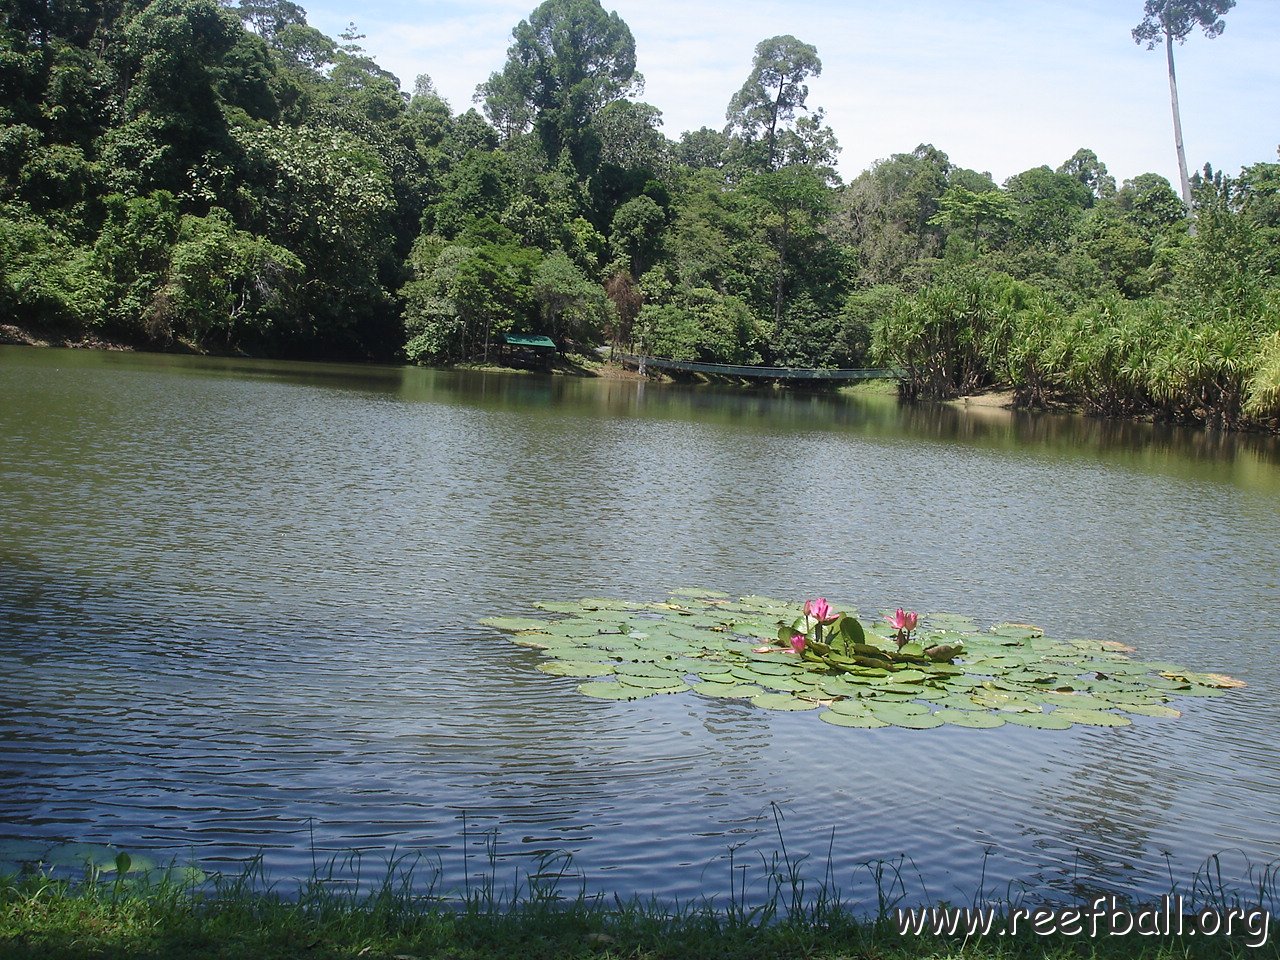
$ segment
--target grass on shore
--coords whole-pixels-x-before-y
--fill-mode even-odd
[[[735,898],[726,906],[702,903],[677,906],[564,893],[569,860],[553,857],[525,875],[523,891],[510,896],[497,892],[490,872],[452,900],[437,895],[433,884],[424,893],[412,870],[394,862],[375,887],[359,892],[336,881],[332,865],[289,896],[266,885],[259,859],[237,877],[198,885],[163,874],[157,881],[93,872],[76,883],[39,873],[0,880],[0,957],[4,960],[85,960],[108,957],[141,960],[482,960],[505,957],[526,960],[676,960],[706,958],[730,960],[926,960],[967,957],[977,960],[1022,960],[1028,958],[1115,960],[1280,959],[1278,942],[1252,928],[1248,937],[1173,935],[1036,936],[1025,924],[1015,936],[913,935],[898,932],[891,881],[881,886],[877,914],[858,917],[821,883],[812,897],[786,854],[773,864],[769,899],[749,909]],[[1274,902],[1276,873],[1269,868],[1258,891],[1259,903]],[[1233,904],[1224,899],[1212,905],[1224,911]],[[1002,904],[996,910],[1007,917],[1011,906]]]

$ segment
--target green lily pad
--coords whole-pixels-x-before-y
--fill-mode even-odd
[[[870,706],[868,701],[857,699],[842,699],[832,701],[829,708],[833,712],[851,715],[870,715],[871,711]]]
[[[1224,695],[1224,691],[1218,688],[1193,685],[1192,686],[1176,691],[1178,696],[1206,697],[1207,698],[1220,697]]]
[[[616,680],[621,684],[631,687],[636,687],[652,689],[668,689],[681,686],[688,687],[684,685],[681,677],[668,672],[661,676],[639,676],[622,673],[620,669],[616,674]]]
[[[819,685],[820,689],[831,697],[857,697],[868,689],[868,684],[855,682],[843,676],[838,677],[823,677]]]
[[[1163,705],[1166,700],[1165,694],[1154,691],[1144,690],[1140,691],[1115,693],[1106,695],[1105,700],[1114,706],[1124,708],[1131,706],[1142,706]]]
[[[815,701],[800,699],[786,694],[766,692],[755,696],[751,700],[753,705],[766,709],[785,711],[798,711],[814,709],[818,705]]]
[[[1121,726],[1130,725],[1132,721],[1126,715],[1098,710],[1073,709],[1062,707],[1054,710],[1054,715],[1058,715],[1074,724],[1098,726]]]
[[[896,682],[875,684],[873,688],[878,695],[893,694],[899,694],[913,698],[919,695],[919,688],[913,685],[905,684],[900,684]]]
[[[1037,713],[1042,711],[1041,705],[1031,700],[1021,697],[990,690],[982,690],[971,693],[971,699],[978,707],[1016,713]]]
[[[880,666],[869,666],[863,664],[849,668],[845,675],[847,676],[867,679],[888,677],[891,671],[886,667]]]
[[[1181,696],[1191,686],[1188,682],[1180,679],[1175,679],[1162,675],[1145,677],[1145,684],[1152,689],[1173,692]]]
[[[650,691],[635,687],[625,686],[617,682],[593,681],[578,685],[579,692],[595,698],[611,700],[625,700],[636,699],[649,695]]]
[[[917,698],[915,693],[900,693],[875,691],[867,694],[864,698],[868,703],[875,703],[896,704],[916,702]]]
[[[1121,706],[1125,713],[1160,718],[1176,718],[1181,716],[1181,712],[1173,708],[1159,704],[1132,704]]]
[[[1071,710],[1102,710],[1107,709],[1112,705],[1104,700],[1090,694],[1078,693],[1058,693],[1051,690],[1039,695],[1044,703]]]
[[[547,648],[542,651],[544,657],[557,660],[590,663],[604,663],[611,666],[618,663],[618,654],[614,652],[581,646],[555,647]]]
[[[919,669],[906,669],[895,672],[894,677],[896,683],[907,684],[913,684],[923,682],[929,675]]]
[[[1024,640],[1044,636],[1043,628],[1031,624],[1011,623],[1003,623],[993,626],[989,631],[992,635],[1003,638]]]
[[[758,609],[764,612],[779,611],[786,615],[794,617],[797,611],[793,605],[786,601],[755,595],[751,595],[741,598],[738,602],[744,606]]]
[[[594,677],[607,675],[613,672],[613,668],[610,664],[582,661],[556,660],[540,664],[535,668],[542,672],[553,676],[568,677]]]
[[[948,725],[970,728],[990,729],[1002,726],[1007,721],[1004,716],[996,713],[966,710],[942,709],[932,715]]]
[[[796,674],[803,671],[804,663],[792,654],[785,654],[778,657],[772,657],[766,654],[753,654],[748,657],[748,669],[760,674],[776,675],[780,676]]]
[[[46,861],[50,850],[53,845],[50,841],[36,840],[17,839],[0,841],[0,860],[22,863],[23,862],[34,863]]]
[[[589,610],[614,611],[640,611],[649,609],[650,605],[623,600],[607,598],[589,598],[581,601],[583,608]]]
[[[101,869],[109,867],[114,868],[115,861],[120,851],[115,848],[100,844],[82,843],[65,843],[50,848],[46,862],[52,866],[75,867],[92,866]]]
[[[758,675],[750,678],[744,677],[743,679],[771,690],[793,693],[810,691],[816,688],[815,684],[805,677],[799,676],[778,676]]]
[[[773,642],[777,641],[778,624],[773,622],[762,622],[754,621],[735,621],[733,630],[735,634],[751,638],[755,641],[765,640]]]
[[[557,646],[567,646],[558,639],[544,634],[522,634],[512,638],[511,642],[517,645],[533,649],[545,650]]]
[[[604,627],[598,622],[572,620],[555,624],[546,628],[540,632],[556,637],[565,638],[576,638],[595,637],[602,633]]]
[[[902,728],[919,730],[936,728],[943,725],[944,721],[933,714],[928,713],[915,715],[888,715],[880,713],[873,713],[877,718]]]
[[[586,608],[579,602],[571,602],[551,601],[549,602],[538,602],[533,604],[533,606],[546,612],[568,614],[579,614]]]
[[[968,696],[960,694],[947,694],[933,702],[941,709],[968,712],[981,712],[987,709],[978,705]]]
[[[978,629],[977,625],[971,618],[961,615],[946,613],[925,614],[922,621],[926,627],[931,630],[951,631],[959,633],[973,632]]]
[[[741,682],[740,678],[730,671],[706,671],[698,674],[701,679],[706,682],[713,683],[733,684]]]
[[[684,692],[690,688],[683,684],[676,686],[657,688],[650,688],[603,681],[591,681],[579,685],[578,690],[583,694],[600,699],[615,700],[633,700],[661,694],[668,694]]]
[[[1004,714],[1003,718],[1007,724],[1012,724],[1047,730],[1066,730],[1072,726],[1071,720],[1055,711],[1051,713],[1014,713]]]
[[[142,855],[123,853],[118,852],[116,858],[111,864],[101,867],[103,873],[117,873],[119,868],[123,867],[125,875],[147,875],[158,869],[157,864],[151,859]]]
[[[492,617],[479,620],[482,625],[491,626],[502,631],[542,631],[552,626],[548,621],[531,618],[515,617]]]
[[[754,697],[763,693],[763,689],[755,685],[739,683],[721,683],[703,682],[692,685],[691,689],[695,692],[706,696],[722,698],[745,699]]]
[[[839,726],[864,729],[874,729],[887,727],[889,724],[869,714],[864,715],[839,713],[828,710],[819,714],[819,719],[827,723]]]
[[[679,669],[671,661],[662,660],[658,661],[640,661],[619,663],[615,672],[621,676],[636,677],[654,677],[670,679],[673,675],[677,675]],[[666,666],[669,662],[672,666]]]
[[[889,714],[901,716],[923,715],[929,713],[930,709],[927,705],[909,701],[900,703],[889,703],[873,699],[870,704],[870,708],[876,715]]]

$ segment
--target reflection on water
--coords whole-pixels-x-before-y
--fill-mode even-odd
[[[463,816],[473,843],[495,835],[503,865],[566,849],[596,889],[689,896],[728,892],[728,854],[756,865],[778,846],[772,803],[778,802],[788,849],[821,872],[830,851],[834,878],[851,897],[869,896],[867,861],[911,857],[914,895],[968,901],[984,868],[988,890],[1028,884],[1069,898],[1085,886],[1157,891],[1223,849],[1262,863],[1280,857],[1280,763],[1264,736],[1280,719],[1280,683],[1271,650],[1280,629],[1280,455],[1274,438],[1214,435],[1148,425],[937,406],[901,408],[891,398],[436,371],[0,348],[0,839],[19,836],[119,843],[132,848],[236,862],[262,849],[277,878],[308,873],[313,852],[421,853],[456,881],[463,875]],[[539,658],[475,625],[483,615],[525,612],[530,601],[604,594],[647,600],[692,583],[742,593],[846,597],[868,614],[896,604],[1042,622],[1058,635],[1112,636],[1148,656],[1223,669],[1251,685],[1228,698],[1188,701],[1180,721],[1146,720],[1126,729],[857,731],[687,695],[624,704],[592,701],[535,668]]]

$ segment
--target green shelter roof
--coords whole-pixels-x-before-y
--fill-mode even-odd
[[[553,341],[547,337],[538,335],[506,335],[505,340],[507,344],[514,346],[555,349],[555,345]]]

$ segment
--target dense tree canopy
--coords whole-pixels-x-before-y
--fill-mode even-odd
[[[599,143],[590,130],[592,120],[601,109],[640,88],[643,79],[636,73],[635,44],[629,28],[616,13],[607,13],[598,0],[546,0],[515,28],[505,67],[479,88],[487,114],[509,141],[531,125],[536,129],[547,157],[554,159],[567,149],[579,170],[586,170]]]
[[[0,0],[0,311],[16,324],[101,332],[144,345],[437,363],[492,360],[504,333],[541,333],[578,350],[608,341],[659,355],[720,363],[900,367],[906,393],[929,397],[1006,384],[1027,404],[1065,397],[1101,414],[1149,414],[1229,425],[1275,421],[1280,406],[1280,162],[1256,163],[1232,177],[1209,167],[1187,179],[1191,210],[1165,178],[1145,173],[1118,184],[1092,149],[995,182],[989,174],[960,167],[931,143],[891,155],[843,184],[832,169],[838,145],[806,83],[822,71],[817,49],[786,34],[763,40],[721,130],[707,126],[669,138],[657,108],[640,101],[634,40],[625,23],[594,0],[547,0],[516,26],[507,58],[477,92],[483,109],[454,110],[423,73],[408,93],[362,49],[354,26],[335,40],[314,29],[293,0],[175,0],[114,4]],[[1176,3],[1149,0],[1136,40],[1171,45],[1199,29],[1216,36],[1232,0]]]

